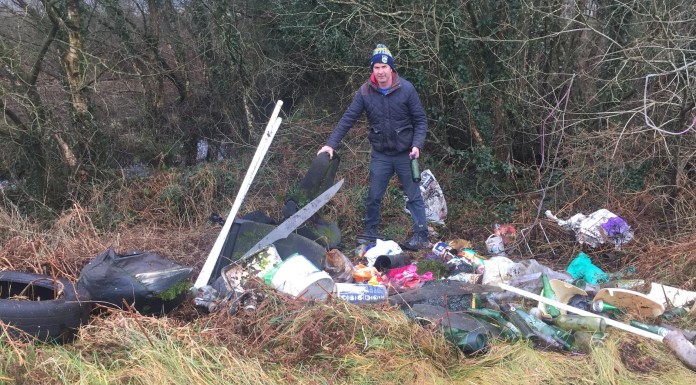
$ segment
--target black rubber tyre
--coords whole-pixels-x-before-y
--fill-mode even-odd
[[[56,279],[51,276],[29,273],[10,271],[0,271],[0,321],[7,325],[6,329],[11,337],[15,338],[23,336],[18,329],[42,341],[60,342],[62,343],[71,341],[80,325],[88,321],[90,307],[87,302],[80,302],[73,284],[64,279]]]

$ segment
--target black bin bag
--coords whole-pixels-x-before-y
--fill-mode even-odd
[[[115,253],[111,248],[103,253],[98,255],[82,269],[77,285],[78,292],[86,294],[93,302],[110,307],[126,308],[126,303],[143,315],[164,315],[183,302],[191,285],[190,280],[192,268],[171,261],[155,253],[145,252],[135,252],[124,255]]]

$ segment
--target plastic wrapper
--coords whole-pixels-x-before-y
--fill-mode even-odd
[[[357,283],[366,283],[370,281],[381,281],[381,276],[378,270],[374,267],[369,267],[362,264],[357,264],[359,265],[355,266],[352,273],[354,281]]]
[[[442,189],[431,171],[428,169],[421,172],[421,179],[419,184],[425,207],[426,218],[428,222],[444,225],[447,214],[447,206]],[[409,199],[404,195],[405,202]],[[409,212],[406,208],[405,212]]]
[[[349,283],[353,282],[353,275],[354,267],[352,263],[342,252],[337,249],[333,249],[327,252],[324,264],[324,269],[332,278],[335,282],[344,283]]]
[[[433,276],[431,272],[427,272],[421,275],[417,274],[417,267],[414,265],[408,265],[401,268],[393,269],[386,275],[384,284],[391,289],[397,292],[401,292],[415,289],[421,287],[425,281],[429,281],[433,280]]]
[[[560,227],[574,232],[577,240],[580,244],[587,244],[593,248],[610,241],[617,249],[628,242],[633,239],[634,234],[630,226],[621,218],[606,209],[600,209],[587,216],[581,213],[576,214],[567,220],[559,219],[548,210],[545,213],[546,217],[557,222]]]
[[[516,262],[506,257],[491,257],[490,259],[483,261],[485,267],[482,284],[493,284],[497,282],[502,282],[510,284],[511,281],[530,274],[537,273],[536,277],[539,278],[541,273],[545,273],[551,279],[555,278],[568,281],[572,279],[569,275],[557,272],[546,266],[539,264],[535,259],[524,260]],[[539,280],[539,287],[542,285]]]
[[[609,275],[592,263],[591,259],[587,254],[580,252],[577,257],[573,259],[566,269],[567,271],[575,280],[580,279],[591,285],[596,285],[603,282],[607,282],[609,279]]]

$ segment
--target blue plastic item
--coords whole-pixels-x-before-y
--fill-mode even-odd
[[[591,262],[590,257],[581,251],[576,258],[570,263],[566,270],[574,279],[582,279],[587,283],[591,285],[596,285],[599,283],[609,281],[609,276],[602,270]]]

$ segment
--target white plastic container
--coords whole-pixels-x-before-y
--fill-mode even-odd
[[[499,235],[492,234],[492,235],[488,237],[485,243],[488,251],[491,255],[496,256],[505,256],[505,249],[503,241],[503,238]]]
[[[318,268],[302,255],[296,253],[287,258],[277,269],[271,280],[271,286],[280,291],[298,298],[309,299],[324,300],[334,289],[334,282],[328,273]]]

